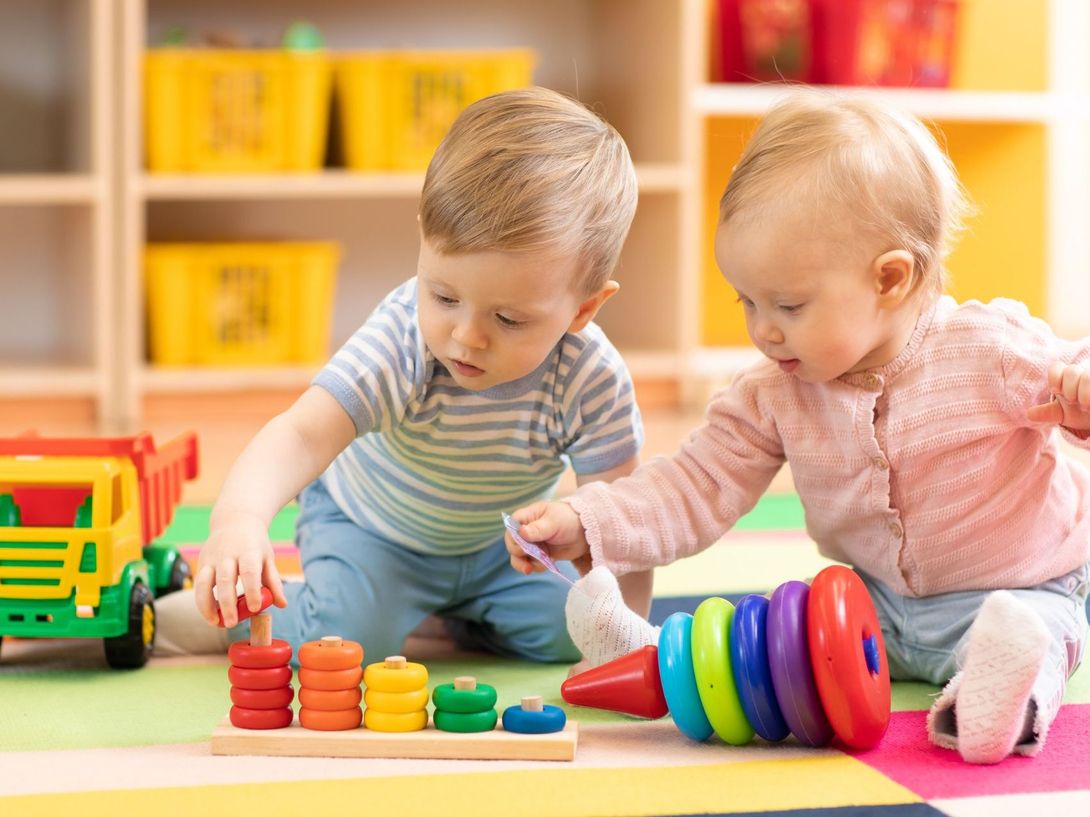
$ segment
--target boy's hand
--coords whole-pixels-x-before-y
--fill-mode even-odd
[[[1048,378],[1049,389],[1054,398],[1050,402],[1030,407],[1027,412],[1029,419],[1036,422],[1057,424],[1074,431],[1090,431],[1090,369],[1078,366],[1055,362],[1049,369]]]
[[[521,524],[520,535],[528,541],[537,544],[547,551],[554,560],[571,560],[581,574],[590,569],[589,547],[585,537],[585,532],[577,514],[569,504],[560,502],[539,502],[514,512],[511,516]],[[511,558],[511,564],[514,569],[526,575],[544,570],[544,566],[524,552],[509,532],[505,532],[505,543]]]
[[[218,626],[218,612],[222,612],[224,626],[230,628],[238,623],[237,599],[237,583],[240,578],[247,605],[253,613],[261,608],[261,588],[265,585],[272,593],[274,603],[279,607],[285,607],[287,603],[265,524],[255,517],[237,515],[216,525],[200,552],[194,585],[196,606],[209,625]]]

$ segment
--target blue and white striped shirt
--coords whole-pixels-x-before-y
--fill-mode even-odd
[[[503,533],[500,510],[510,510],[551,495],[569,462],[577,474],[602,473],[631,459],[642,447],[643,430],[629,372],[616,349],[594,323],[577,334],[566,334],[536,370],[521,379],[476,392],[461,388],[425,346],[417,321],[417,290],[415,277],[391,293],[313,380],[331,393],[352,418],[359,436],[331,465],[321,479],[348,518],[402,546],[426,553],[454,555],[478,551],[495,543]]]

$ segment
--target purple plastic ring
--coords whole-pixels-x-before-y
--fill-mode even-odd
[[[811,664],[807,624],[808,585],[800,581],[788,581],[778,587],[772,594],[767,615],[768,658],[776,697],[783,717],[791,731],[803,744],[814,747],[826,746],[832,740],[833,732],[819,695]]]

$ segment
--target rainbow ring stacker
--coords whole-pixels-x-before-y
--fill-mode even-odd
[[[754,731],[746,717],[735,683],[729,646],[732,621],[736,614],[734,606],[725,599],[714,597],[703,601],[695,611],[692,624],[692,659],[697,690],[705,715],[718,736],[727,743],[734,745],[744,745],[752,739]]]
[[[890,680],[881,628],[869,594],[859,577],[850,569],[842,566],[831,566],[818,573],[810,587],[807,622],[811,661],[819,693],[828,719],[837,736],[849,747],[860,749],[874,747],[885,733],[890,719]]]
[[[759,595],[747,595],[741,599],[735,611],[730,640],[730,653],[737,693],[746,718],[756,733],[766,740],[773,742],[783,740],[790,733],[776,697],[769,662],[766,631],[768,599]]]
[[[663,690],[669,710],[678,729],[689,738],[699,742],[706,740],[714,732],[703,708],[695,679],[691,638],[692,632],[693,616],[687,613],[677,612],[669,616],[662,626],[658,646],[659,672]]]
[[[769,664],[777,700],[787,725],[799,741],[811,747],[823,747],[832,740],[833,734],[817,689],[810,657],[807,629],[807,604],[810,586],[800,581],[789,581],[782,584],[773,592],[768,609],[766,627]]]

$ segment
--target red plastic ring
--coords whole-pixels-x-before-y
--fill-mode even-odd
[[[885,733],[890,719],[891,701],[890,679],[880,624],[870,596],[860,578],[850,569],[835,564],[822,570],[811,583],[808,604],[808,633],[815,679],[828,721],[839,738],[852,749],[868,749],[877,744]]]
[[[257,710],[288,708],[294,698],[294,691],[292,687],[288,686],[264,690],[246,689],[232,686],[230,690],[230,696],[232,703],[240,707]]]
[[[229,715],[231,723],[237,727],[245,729],[275,729],[290,726],[293,720],[293,713],[291,708],[261,710],[257,709],[249,709],[237,706],[232,706]]]

